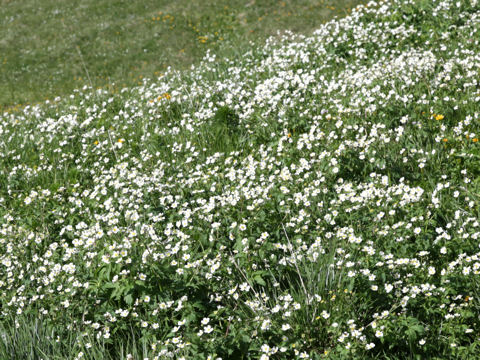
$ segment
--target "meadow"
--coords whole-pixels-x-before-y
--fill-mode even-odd
[[[259,43],[280,30],[289,30],[307,33],[335,15],[346,15],[359,0],[184,0],[173,1],[157,0],[128,1],[124,0],[86,0],[80,1],[34,0],[1,0],[0,5],[0,106],[0,111],[40,102],[60,96],[67,96],[75,89],[86,85],[96,88],[112,89],[136,85],[145,77],[152,78],[164,73],[168,67],[184,69],[201,60],[208,48],[222,56],[239,56],[252,42]]]
[[[476,0],[390,0],[361,4],[345,17],[332,19],[308,34],[284,32],[229,58],[208,50],[202,60],[183,72],[171,66],[157,77],[140,79],[140,84],[111,89],[84,87],[44,102],[0,114],[0,359],[6,359],[457,359],[476,359],[480,350],[480,3]]]

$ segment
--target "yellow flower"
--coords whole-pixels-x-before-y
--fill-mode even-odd
[[[439,114],[435,116],[435,118],[437,121],[440,120],[444,119],[444,116],[440,114]]]

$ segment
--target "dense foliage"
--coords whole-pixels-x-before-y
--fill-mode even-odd
[[[276,38],[232,61],[207,55],[201,65],[184,74],[169,70],[165,76],[113,94],[84,88],[63,99],[0,116],[0,288],[1,358],[226,359],[475,358],[480,342],[480,228],[479,224],[480,188],[480,5],[476,0],[369,2],[344,19],[330,21],[309,37],[290,34]]]

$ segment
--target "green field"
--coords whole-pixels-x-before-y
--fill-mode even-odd
[[[189,0],[170,1],[160,0],[127,1],[123,0],[86,0],[82,1],[32,0],[13,1],[1,0],[0,6],[0,109],[14,105],[39,102],[70,93],[73,89],[88,85],[95,87],[134,85],[144,77],[156,77],[168,68],[183,69],[200,60],[208,49],[224,56],[230,56],[242,53],[252,40],[259,44],[269,36],[288,29],[298,32],[307,33],[331,17],[347,15],[360,0],[281,0],[264,0],[260,1],[228,0],[211,1]]]
[[[164,22],[160,15],[176,13],[166,5],[154,20],[133,23],[138,5],[124,4],[124,36],[137,55],[118,59],[98,42],[94,27],[107,27],[100,4],[85,10],[80,0],[70,12],[84,13],[83,26],[65,17],[64,23],[91,37],[69,47],[70,62],[57,47],[31,51],[30,87],[10,76],[11,105],[21,97],[32,104],[12,105],[0,114],[0,360],[301,360],[385,359],[390,360],[477,360],[480,349],[480,1],[476,0],[389,0],[359,5],[346,16],[314,25],[325,4],[316,11],[297,5],[309,16],[300,33],[284,32],[265,41],[265,35],[281,26],[300,26],[287,15],[294,3],[257,3],[224,11],[191,6],[189,12]],[[155,65],[143,39],[150,26],[175,31],[175,20],[198,19],[198,24],[186,43],[163,42],[169,53]],[[74,69],[82,80],[53,82],[44,89],[40,83],[51,69],[33,67],[47,52],[67,69]],[[40,43],[42,24],[62,20],[37,7],[38,25],[29,27]],[[144,78],[122,66],[130,66],[146,60]],[[65,39],[76,31],[57,33],[49,26],[49,34]],[[16,5],[20,13],[20,3],[2,2],[2,12]],[[95,54],[113,62],[104,69]],[[34,104],[41,94],[54,99]],[[216,27],[228,29],[215,36]],[[5,36],[1,41],[22,41]],[[10,29],[21,30],[20,22]]]

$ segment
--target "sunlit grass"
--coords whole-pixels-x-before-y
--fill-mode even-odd
[[[345,15],[361,0],[323,1],[314,0],[286,1],[271,0],[246,2],[237,0],[203,1],[196,0],[162,1],[89,0],[80,2],[48,0],[2,1],[0,8],[0,108],[39,102],[70,93],[73,89],[88,85],[95,87],[119,87],[136,85],[145,77],[156,77],[168,68],[183,69],[199,61],[208,48],[223,56],[242,53],[252,40],[259,44],[269,36],[286,29],[307,33],[332,17]]]
[[[417,1],[399,0],[363,5],[346,18],[330,20],[308,35],[284,32],[260,44],[253,43],[237,55],[232,47],[229,59],[212,50],[189,70],[166,69],[164,75],[136,80],[136,85],[98,89],[86,86],[37,105],[26,105],[0,114],[0,359],[140,359],[331,359],[476,359],[480,344],[480,93],[477,79],[480,73],[480,2],[473,0]],[[195,40],[201,47],[209,41],[203,34]]]

